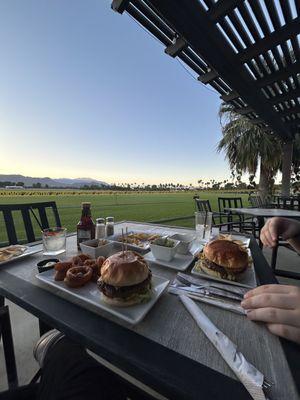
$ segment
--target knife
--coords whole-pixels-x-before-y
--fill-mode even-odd
[[[188,286],[189,286],[193,285],[197,287],[213,289],[215,290],[227,292],[236,296],[237,296],[236,300],[242,300],[244,296],[244,294],[249,290],[245,289],[236,287],[232,287],[221,283],[215,283],[209,282],[203,279],[196,279],[188,275],[180,273],[176,274],[176,278],[180,282]]]

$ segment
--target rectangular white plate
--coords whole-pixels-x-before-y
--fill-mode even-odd
[[[42,247],[38,246],[35,246],[31,247],[27,247],[27,248],[24,253],[18,256],[12,258],[8,260],[0,262],[0,266],[16,261],[24,258],[42,251]]]
[[[211,276],[202,271],[198,271],[194,266],[191,272],[191,273],[200,276],[209,280],[212,280],[221,282],[233,285],[249,288],[252,288],[257,287],[257,283],[253,262],[251,262],[251,266],[243,273],[241,274],[237,277],[237,281],[232,281],[225,279],[220,278]],[[251,253],[249,249],[248,250],[249,255],[251,258]]]
[[[230,236],[233,241],[237,241],[237,240],[242,242],[243,243],[245,247],[249,248],[250,240],[251,239],[242,235],[230,235]],[[221,232],[216,235],[212,235],[210,239],[199,239],[200,243],[201,243],[204,245],[210,241],[216,238],[220,235],[227,236],[227,235],[221,233]]]
[[[139,323],[145,316],[153,306],[168,286],[169,280],[153,275],[152,278],[152,297],[149,302],[127,307],[114,307],[107,304],[101,299],[101,294],[95,283],[91,282],[80,288],[74,289],[69,288],[62,282],[54,281],[54,270],[49,270],[35,276],[39,281],[46,285],[45,288],[64,298],[85,308],[91,311],[98,312],[103,310],[133,325]]]
[[[143,246],[139,246],[132,244],[127,243],[126,245],[129,250],[134,250],[138,252],[143,253],[148,251],[150,247],[150,245],[148,241],[143,242]],[[122,242],[118,240],[117,240],[122,234],[123,233],[118,233],[111,236],[107,238],[107,239],[114,242],[119,244],[122,245]],[[135,233],[139,234],[140,233],[151,234],[151,232],[145,231],[139,231],[135,230],[133,231],[131,230],[127,233]],[[124,234],[125,236],[125,232],[124,230]]]
[[[184,271],[187,269],[194,259],[194,256],[190,254],[186,255],[176,254],[174,258],[170,261],[167,261],[156,259],[153,255],[151,251],[143,256],[145,260],[151,263],[173,269],[179,271]]]
[[[231,234],[230,236],[233,241],[241,241],[244,245],[245,246],[248,248],[249,248],[250,240],[250,238],[243,235]]]

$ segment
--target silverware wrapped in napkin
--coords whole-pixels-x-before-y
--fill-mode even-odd
[[[267,400],[263,389],[272,386],[265,379],[262,373],[246,360],[242,353],[237,350],[237,346],[211,322],[209,318],[204,314],[193,300],[184,295],[179,295],[182,302],[194,319],[199,327],[215,347],[229,366],[245,387],[254,400]]]
[[[240,303],[244,295],[247,291],[247,289],[239,287],[232,286],[217,282],[207,281],[203,279],[193,277],[189,275],[181,273],[178,273],[168,290],[170,293],[179,295],[182,294],[199,301],[213,305],[245,316],[245,310],[241,307]]]

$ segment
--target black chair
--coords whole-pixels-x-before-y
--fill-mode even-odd
[[[276,196],[277,209],[278,208],[283,209],[296,210],[300,211],[300,197],[295,195],[293,196]]]
[[[17,244],[21,242],[18,240],[16,231],[15,224],[13,217],[13,212],[17,211],[21,212],[22,218],[24,225],[27,241],[28,243],[37,241],[33,227],[32,218],[34,218],[38,224],[41,229],[45,229],[49,228],[49,222],[46,210],[48,209],[52,210],[54,217],[56,226],[61,228],[61,223],[56,204],[55,202],[40,202],[42,203],[12,204],[0,205],[0,210],[3,214],[4,220],[5,225],[9,244]]]
[[[41,229],[45,229],[49,228],[49,221],[47,215],[47,209],[51,209],[54,215],[55,223],[56,227],[61,227],[61,223],[56,204],[55,202],[41,202],[43,203],[14,204],[0,205],[0,212],[2,212],[7,233],[8,243],[11,245],[20,243],[17,237],[15,222],[13,218],[13,212],[18,210],[21,214],[26,234],[27,242],[35,242],[36,238],[33,227],[31,216],[35,219]],[[16,364],[14,350],[10,319],[8,306],[4,306],[4,297],[0,295],[0,339],[2,335],[8,384],[10,388],[16,387],[18,383]],[[47,325],[40,321],[40,332],[41,334],[50,329]]]
[[[260,196],[259,195],[255,195],[251,194],[253,195],[249,195],[248,200],[251,206],[251,207],[256,208],[264,208],[264,204]]]
[[[252,222],[230,221],[230,214],[227,213],[213,212],[210,204],[209,200],[202,200],[196,197],[194,197],[195,202],[197,210],[201,212],[212,212],[212,227],[218,227],[221,232],[224,226],[228,232],[233,230],[238,233],[240,232],[247,233],[251,232],[255,237],[255,224]],[[225,223],[221,221],[222,216],[228,219]],[[220,224],[216,222],[216,218],[220,220]]]
[[[275,204],[271,202],[265,201],[263,200],[259,194],[255,194],[251,193],[248,198],[248,200],[252,208],[274,208]]]
[[[292,279],[300,280],[300,273],[295,272],[286,270],[278,269],[276,268],[278,251],[279,247],[284,247],[292,251],[296,252],[296,251],[289,243],[285,241],[279,240],[277,246],[273,248],[271,258],[271,267],[273,271],[276,276],[279,276]],[[300,254],[298,253],[297,253],[299,257]]]
[[[226,212],[225,209],[230,208],[243,208],[243,204],[242,199],[241,197],[232,197],[234,198],[226,197],[218,197],[218,209],[220,214],[223,215],[227,215],[227,219],[229,214],[227,210]],[[244,220],[244,216],[242,215],[238,215],[239,219],[242,221]],[[221,216],[220,220],[221,224],[223,222]]]
[[[253,217],[245,217],[245,215],[226,211],[226,209],[231,208],[243,208],[243,202],[241,197],[218,197],[218,207],[221,214],[220,221],[222,224],[222,215],[227,214],[228,221],[233,222],[235,217],[235,222],[240,224],[240,230],[244,232],[248,232],[252,233],[256,238],[257,236],[258,228]]]
[[[210,201],[208,200],[203,200],[197,197],[194,197],[195,202],[197,211],[202,212],[211,212],[213,213],[212,218],[212,224],[215,225],[217,224],[216,219],[219,218],[220,218],[220,213],[216,212],[213,212],[211,208]],[[226,215],[228,214],[224,214],[224,216]]]

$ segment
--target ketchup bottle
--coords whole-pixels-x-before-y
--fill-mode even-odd
[[[95,225],[92,219],[91,214],[91,203],[89,202],[83,202],[82,205],[82,213],[81,218],[77,225],[77,246],[80,251],[80,243],[84,241],[90,240],[95,238]]]

